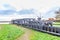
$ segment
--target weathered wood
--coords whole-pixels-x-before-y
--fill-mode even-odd
[[[29,21],[25,20],[13,20],[12,22],[13,24],[17,24],[21,25],[25,27],[31,28],[37,30],[49,33],[56,35],[59,35],[60,37],[60,28],[48,26],[49,25],[41,25],[44,23],[37,21],[33,21],[27,20]]]

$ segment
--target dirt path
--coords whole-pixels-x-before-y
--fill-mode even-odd
[[[17,40],[29,40],[29,37],[32,32],[32,31],[26,28],[22,28],[25,32],[23,35],[16,39]]]

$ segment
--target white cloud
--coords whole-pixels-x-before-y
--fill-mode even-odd
[[[5,3],[10,5],[18,10],[24,9],[28,9],[32,8],[38,10],[36,11],[43,13],[47,12],[50,8],[58,6],[60,7],[60,0],[0,0],[0,9],[6,9],[3,7],[3,3],[4,5]],[[33,15],[34,14],[28,15],[29,14],[25,15],[21,15],[15,14],[17,15],[14,14],[12,15],[4,16],[0,16],[0,19],[3,20],[9,20],[15,18],[30,17],[37,17]],[[39,14],[38,12],[38,14],[36,13],[38,16]]]
[[[15,14],[2,16],[1,14],[0,17],[0,21],[10,21],[16,19],[27,18],[36,18],[37,16],[33,14],[31,14],[19,15],[15,13]]]
[[[27,9],[32,8],[37,9],[39,11],[44,12],[48,10],[49,8],[57,6],[60,6],[60,0],[1,0],[0,3],[2,4],[6,3],[9,4],[14,7],[18,10],[22,9],[26,9],[27,7]]]

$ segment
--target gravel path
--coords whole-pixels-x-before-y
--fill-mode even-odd
[[[16,39],[17,40],[29,40],[29,37],[32,32],[32,31],[26,28],[21,28],[26,32],[21,36]]]

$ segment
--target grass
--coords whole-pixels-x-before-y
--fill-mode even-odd
[[[58,27],[60,27],[60,22],[55,22],[54,21],[53,26]]]
[[[55,27],[60,27],[60,25],[52,25]]]
[[[60,22],[54,22],[54,24],[60,24]]]
[[[30,40],[60,40],[60,37],[54,36],[49,34],[36,31],[32,30],[32,34],[30,36]]]
[[[16,25],[8,24],[1,24],[0,27],[0,40],[15,40],[15,39],[23,34],[25,30],[21,30],[24,28],[22,26],[21,29],[19,25],[19,29]],[[45,33],[40,32],[33,30],[30,29],[32,32],[29,37],[29,40],[60,40],[60,37],[55,36]],[[60,24],[59,22],[55,22],[57,23],[53,23],[56,24]],[[58,26],[59,28],[60,25],[55,25],[53,26]]]
[[[1,24],[0,27],[0,40],[14,40],[19,36],[23,34],[23,31],[18,28],[14,25],[10,24]]]
[[[49,34],[36,31],[32,30],[32,34],[30,36],[30,40],[60,40],[60,37],[54,36]],[[53,25],[56,27],[60,27],[60,25]],[[54,24],[60,24],[59,22],[55,22]]]

